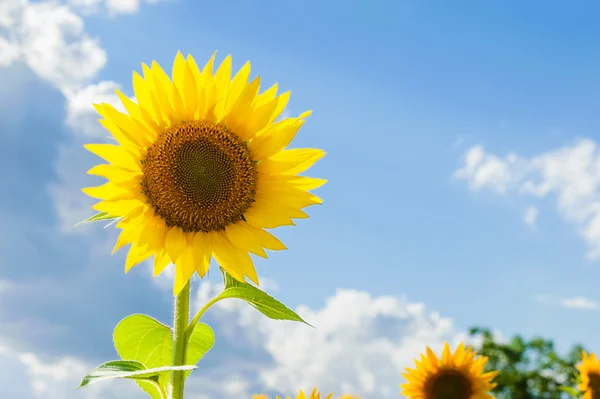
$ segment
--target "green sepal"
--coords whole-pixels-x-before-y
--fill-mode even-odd
[[[74,227],[77,227],[83,224],[99,221],[105,220],[109,220],[118,218],[117,216],[113,216],[109,214],[106,212],[100,212],[88,218],[75,224]]]

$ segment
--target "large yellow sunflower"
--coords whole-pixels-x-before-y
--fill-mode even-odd
[[[420,361],[415,359],[416,369],[406,369],[406,373],[402,373],[408,383],[400,385],[403,389],[401,393],[410,399],[492,399],[488,392],[496,386],[492,381],[498,373],[497,371],[483,373],[484,366],[487,361],[487,357],[480,356],[476,358],[476,354],[470,347],[465,348],[462,342],[453,355],[449,346],[446,342],[441,359],[432,352],[430,348],[426,348],[427,355],[421,355]]]
[[[594,353],[587,354],[584,350],[582,353],[582,363],[577,366],[581,377],[581,382],[578,386],[578,389],[584,394],[583,399],[600,399],[600,362]]]
[[[302,392],[304,391],[299,391],[299,392],[295,399],[321,399],[320,393],[318,392],[316,388],[314,388],[309,397]],[[252,399],[270,399],[265,395],[255,395],[257,394],[253,395]],[[324,399],[330,399],[332,398],[332,394],[331,392],[328,396],[323,398]],[[281,399],[280,396],[276,396],[276,399]],[[286,396],[286,399],[293,399],[288,396]]]
[[[171,79],[155,61],[149,67],[143,63],[143,77],[133,72],[133,86],[137,103],[116,91],[128,113],[121,113],[109,104],[93,104],[103,119],[99,121],[113,136],[118,144],[89,144],[84,147],[108,162],[94,167],[87,173],[108,178],[106,184],[82,190],[88,195],[101,200],[93,209],[120,218],[116,226],[122,230],[113,252],[130,243],[124,271],[154,255],[154,275],[158,275],[172,262],[175,266],[174,294],[178,294],[196,271],[203,278],[213,257],[236,280],[244,281],[245,276],[258,285],[258,278],[249,252],[266,258],[265,249],[282,251],[286,247],[265,229],[294,224],[293,219],[309,217],[302,209],[322,201],[308,191],[323,185],[327,180],[298,176],[326,154],[320,149],[285,149],[311,112],[277,121],[288,102],[289,92],[277,95],[277,84],[259,94],[259,76],[249,82],[250,66],[249,61],[231,79],[231,56],[227,57],[213,75],[214,53],[201,72],[191,54],[186,59],[178,52],[174,62]]]

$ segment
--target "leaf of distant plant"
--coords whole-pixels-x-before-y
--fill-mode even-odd
[[[221,299],[232,298],[236,298],[244,300],[260,312],[270,318],[277,320],[288,320],[301,322],[313,327],[293,311],[277,300],[259,289],[249,284],[237,281],[222,269],[225,285],[225,290],[217,297]]]
[[[575,388],[567,386],[561,386],[557,388],[559,389],[557,390],[565,392],[568,394],[576,398],[579,398],[581,395],[580,391]]]
[[[117,216],[112,216],[106,212],[100,212],[95,215],[94,215],[89,218],[79,222],[74,225],[74,227],[76,227],[80,225],[97,221],[108,220],[117,218]]]
[[[116,351],[122,359],[129,359],[138,361],[150,368],[164,367],[170,365],[172,360],[172,334],[170,328],[154,319],[146,315],[140,314],[133,314],[121,320],[115,328],[113,335],[113,340]],[[136,381],[141,388],[155,399],[160,399],[152,394],[156,390],[145,381]],[[168,374],[162,374],[157,381],[162,387],[166,386],[169,377]]]
[[[94,369],[84,377],[78,388],[102,381],[120,378],[125,378],[134,379],[138,382],[144,382],[148,387],[152,387],[150,394],[153,398],[166,399],[164,391],[158,382],[159,376],[167,374],[172,371],[180,370],[185,371],[191,370],[196,368],[196,366],[172,366],[149,369],[141,362],[129,360],[108,361]]]

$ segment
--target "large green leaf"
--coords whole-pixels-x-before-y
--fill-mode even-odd
[[[120,378],[125,378],[134,379],[138,382],[143,382],[148,388],[148,392],[153,398],[166,399],[165,392],[158,382],[160,376],[169,374],[169,372],[178,370],[185,371],[191,371],[197,367],[189,365],[183,366],[171,366],[148,369],[143,363],[131,360],[108,361],[94,369],[84,377],[78,388],[80,388],[95,383],[108,380]]]
[[[122,359],[136,360],[151,368],[161,367],[170,365],[172,361],[172,333],[170,328],[147,315],[135,314],[127,317],[120,322],[114,330],[113,339],[115,348]],[[195,328],[188,344],[186,359],[186,364],[195,365],[214,344],[214,334],[211,328],[203,323],[198,323]],[[145,381],[140,381],[138,385],[150,395],[153,388],[148,386]],[[169,378],[166,374],[160,376],[158,381],[162,386],[166,386]],[[186,372],[186,377],[192,372]]]
[[[260,312],[271,319],[280,320],[288,320],[301,322],[313,327],[293,311],[277,300],[254,286],[250,284],[238,281],[229,275],[225,270],[221,269],[224,278],[225,288],[223,292],[218,297],[219,299],[236,298],[244,300]]]

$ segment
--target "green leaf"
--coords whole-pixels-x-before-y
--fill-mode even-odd
[[[194,328],[187,345],[186,364],[191,365],[197,364],[208,351],[213,347],[215,339],[214,333],[210,326],[204,323],[197,323]],[[192,371],[185,373],[187,378]]]
[[[134,379],[138,382],[143,382],[148,388],[148,393],[154,398],[165,399],[166,397],[164,390],[157,381],[161,375],[168,375],[169,372],[179,370],[184,371],[188,371],[196,368],[196,366],[174,366],[149,369],[141,362],[129,360],[116,360],[107,362],[97,367],[85,376],[77,389],[95,383],[107,380],[122,378]]]
[[[116,327],[113,334],[113,341],[118,354],[124,359],[131,359],[141,362],[151,369],[170,365],[172,361],[172,333],[170,328],[147,315],[135,314],[122,319]],[[198,323],[190,337],[186,358],[186,364],[195,365],[212,347],[214,343],[214,334],[211,328],[203,323]],[[154,389],[143,381],[139,381],[138,385],[151,396]],[[166,386],[169,376],[165,374],[159,377],[158,383],[162,386]],[[187,378],[191,371],[185,373]]]
[[[73,226],[75,227],[80,226],[80,225],[97,221],[108,220],[117,218],[117,216],[112,216],[110,215],[106,212],[100,212],[95,215],[94,215],[89,218],[79,222]]]
[[[172,360],[172,335],[169,327],[146,315],[140,314],[133,314],[121,320],[115,328],[113,335],[113,340],[116,351],[122,359],[129,359],[138,361],[144,364],[149,368],[161,367],[170,365]],[[154,395],[155,388],[151,386],[145,381],[136,381],[141,388],[155,399],[161,399]],[[159,377],[158,383],[162,386],[166,386],[169,377],[167,373]]]
[[[221,269],[224,279],[225,285],[225,289],[218,297],[219,299],[236,298],[244,300],[260,312],[270,318],[276,320],[288,320],[301,322],[313,327],[293,311],[277,300],[254,286],[247,283],[240,282],[233,278],[225,271]]]

